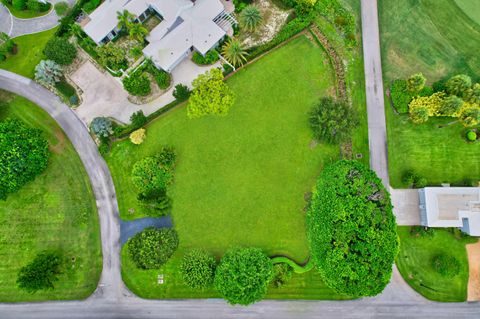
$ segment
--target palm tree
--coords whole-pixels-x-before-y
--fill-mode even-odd
[[[248,31],[253,31],[259,26],[262,21],[262,17],[260,12],[257,6],[253,5],[249,5],[240,13],[239,20],[241,26]]]
[[[248,54],[241,43],[236,39],[230,39],[222,48],[222,54],[225,58],[228,61],[235,66],[243,65],[244,62],[247,61],[246,56]]]
[[[135,39],[140,42],[143,42],[145,37],[147,36],[149,32],[142,24],[138,23],[135,23],[131,25],[129,31],[130,38]]]
[[[123,12],[117,12],[117,14],[118,26],[122,29],[129,30],[132,24],[132,22],[135,17],[134,15],[127,10],[123,10]]]

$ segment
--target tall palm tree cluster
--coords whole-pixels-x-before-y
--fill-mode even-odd
[[[122,12],[117,12],[117,17],[119,24],[120,28],[127,31],[131,39],[135,39],[139,42],[143,42],[145,37],[147,36],[149,32],[142,24],[138,22],[134,22],[135,16],[127,10],[123,10]]]

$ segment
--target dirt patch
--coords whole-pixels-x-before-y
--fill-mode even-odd
[[[65,143],[66,139],[65,135],[60,129],[56,129],[54,133],[55,136],[57,140],[57,143],[54,145],[49,145],[49,147],[50,151],[56,154],[60,154],[63,150],[65,147]]]
[[[469,265],[469,271],[468,292],[468,296],[467,301],[480,301],[480,240],[474,244],[470,244],[466,245],[468,257]]]
[[[250,33],[245,33],[240,36],[240,39],[247,48],[263,44],[271,40],[278,33],[281,28],[285,23],[290,13],[290,10],[283,10],[275,5],[271,0],[255,0],[253,4],[256,5],[259,9],[263,18],[262,25],[255,30],[254,32]]]

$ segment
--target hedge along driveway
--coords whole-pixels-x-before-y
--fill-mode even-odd
[[[326,53],[303,35],[240,71],[226,81],[237,95],[236,102],[226,117],[207,117],[193,120],[187,119],[185,107],[173,109],[149,125],[145,143],[137,147],[127,140],[113,145],[111,154],[107,158],[116,186],[121,216],[130,219],[144,216],[136,200],[136,193],[130,179],[130,174],[133,164],[143,157],[155,154],[163,144],[173,145],[179,153],[172,190],[173,206],[172,219],[180,238],[180,246],[173,258],[165,267],[157,271],[139,271],[134,269],[123,250],[123,275],[128,287],[141,296],[152,298],[175,298],[216,296],[214,292],[196,293],[183,285],[178,267],[184,252],[195,247],[207,249],[219,258],[228,247],[236,245],[260,247],[269,255],[287,255],[299,262],[305,261],[309,256],[305,235],[304,212],[305,201],[304,196],[310,192],[323,165],[337,159],[339,155],[338,147],[320,144],[312,148],[307,112],[319,97],[333,92],[333,74]],[[271,291],[270,297],[319,299],[340,298],[324,286],[315,271],[302,275],[295,275],[289,287],[277,292]],[[166,284],[158,286],[156,276],[161,273],[165,275]],[[131,207],[136,211],[129,215]]]

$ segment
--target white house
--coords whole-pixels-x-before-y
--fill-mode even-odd
[[[480,236],[480,187],[427,187],[423,189],[419,189],[421,222],[421,225],[431,227],[454,227],[459,228],[464,232],[472,236]]]
[[[94,41],[100,45],[108,42],[116,36],[119,31],[117,13],[127,10],[136,17],[135,21],[143,22],[151,14],[157,14],[162,20],[150,33],[146,39],[148,44],[143,50],[144,55],[150,58],[158,68],[170,72],[191,52],[195,50],[204,55],[221,41],[232,24],[236,23],[235,19],[228,13],[220,0],[107,0],[81,22],[84,32]]]

